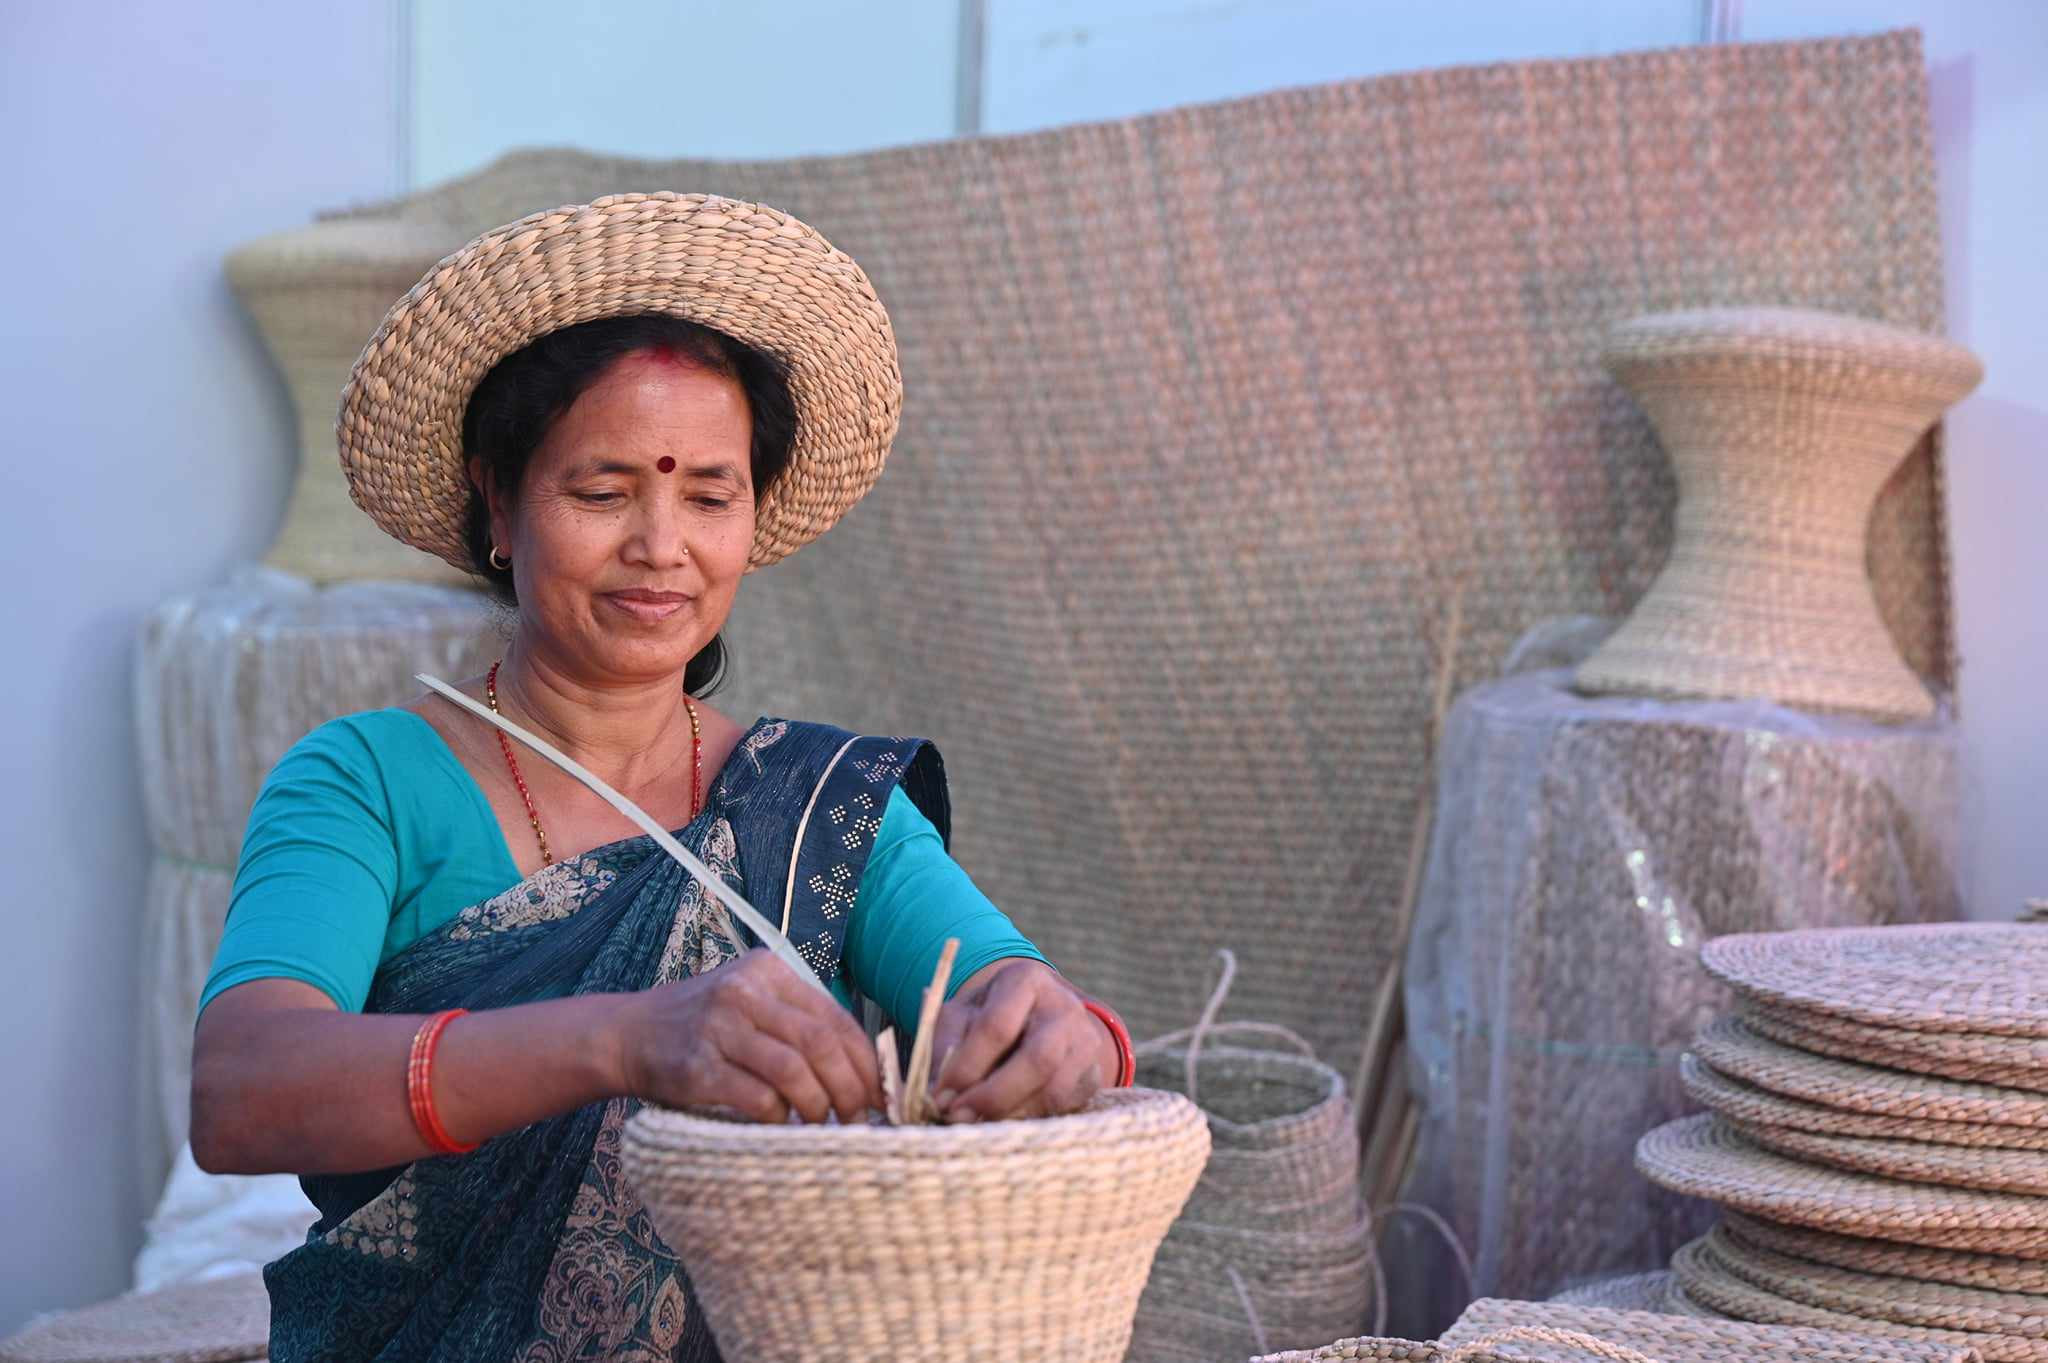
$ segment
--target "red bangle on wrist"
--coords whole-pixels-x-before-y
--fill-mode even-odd
[[[481,1142],[459,1143],[453,1140],[439,1119],[432,1096],[432,1068],[434,1056],[442,1033],[451,1021],[468,1013],[463,1009],[452,1009],[431,1016],[422,1023],[415,1035],[408,1064],[407,1079],[408,1100],[416,1129],[424,1142],[437,1154],[446,1155],[467,1153],[476,1149]]]
[[[1119,1088],[1132,1086],[1135,1076],[1135,1057],[1133,1045],[1128,1029],[1118,1015],[1107,1006],[1093,1000],[1083,999],[1083,1006],[1109,1029],[1116,1043],[1119,1055],[1119,1073],[1114,1085]]]

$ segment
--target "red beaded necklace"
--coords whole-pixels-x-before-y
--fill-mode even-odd
[[[553,858],[533,801],[508,738],[502,730],[496,730],[498,741],[536,837],[543,866],[552,865]],[[692,758],[692,781],[689,817],[694,820],[701,807],[702,765],[701,726],[698,712],[692,700],[686,694],[684,704],[691,724]],[[497,697],[496,680],[502,660],[494,662],[487,675],[485,700],[493,713],[500,713]]]

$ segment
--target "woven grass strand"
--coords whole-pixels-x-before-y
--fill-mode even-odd
[[[703,888],[739,918],[797,977],[829,996],[829,990],[775,925],[640,808],[581,765],[544,740],[436,678],[420,672],[415,679],[457,705],[512,736],[578,780],[647,834],[658,846],[700,882]]]

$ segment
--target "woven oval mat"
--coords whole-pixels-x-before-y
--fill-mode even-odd
[[[1864,1237],[1844,1235],[1759,1218],[1725,1208],[1720,1224],[1740,1242],[1812,1262],[1878,1275],[2019,1293],[2048,1294],[2048,1263],[2002,1255],[1908,1245]]]
[[[1700,955],[1708,971],[1744,996],[1878,1025],[1928,1031],[1955,1031],[2048,1039],[2048,932],[2029,924],[1944,923],[1727,935],[1705,943]]]
[[[2048,1071],[2038,1067],[2031,1052],[2042,1044],[2031,1039],[1953,1032],[1916,1032],[1827,1017],[1816,1012],[1742,1001],[1737,1014],[1752,1031],[1809,1052],[1911,1072],[2040,1093],[2048,1091]]]
[[[1916,1141],[1819,1134],[1785,1127],[1743,1121],[1723,1115],[1722,1119],[1751,1143],[1789,1158],[1916,1183],[2038,1196],[2048,1195],[2048,1154],[2038,1151],[1946,1146]]]
[[[1675,1120],[1648,1133],[1637,1143],[1636,1166],[1647,1178],[1665,1188],[1704,1198],[1766,1218],[1845,1233],[1918,1244],[2048,1258],[2048,1198],[1913,1184],[1813,1165],[1767,1152],[1741,1137],[1716,1116],[1704,1115]]]
[[[1887,1070],[1841,1058],[1818,1055],[1762,1035],[1737,1018],[1723,1017],[1705,1026],[1694,1041],[1693,1052],[1713,1069],[1785,1096],[1844,1110],[1945,1122],[1968,1122],[2048,1130],[2048,1095],[1992,1085]]]
[[[41,1318],[0,1343],[0,1359],[10,1363],[235,1363],[266,1358],[270,1310],[268,1294],[259,1272],[181,1284],[154,1292],[130,1294],[81,1309]]]
[[[1717,1259],[1703,1237],[1681,1248],[1673,1257],[1673,1270],[1688,1296],[1740,1320],[1851,1332],[1957,1352],[1973,1350],[1989,1363],[2048,1363],[2048,1342],[1998,1334],[1934,1329],[1900,1324],[1811,1305],[1777,1295],[1739,1276]]]
[[[2033,1294],[1991,1291],[1857,1272],[1816,1264],[1743,1243],[1723,1227],[1717,1227],[1705,1238],[1708,1251],[1723,1267],[1759,1287],[1789,1299],[1853,1315],[1930,1328],[2006,1334],[2038,1340],[2048,1338],[2048,1298]]]
[[[1689,1096],[1706,1107],[1739,1123],[1761,1123],[1820,1134],[1870,1137],[1927,1142],[1958,1147],[1985,1147],[2048,1152],[2048,1128],[1939,1120],[1858,1112],[1793,1098],[1755,1086],[1713,1068],[1689,1052],[1680,1059],[1681,1080]]]
[[[1879,1339],[1870,1331],[1847,1335],[1832,1329],[1786,1329],[1693,1315],[1659,1314],[1490,1298],[1472,1302],[1439,1342],[1448,1350],[1513,1328],[1544,1328],[1588,1335],[1630,1348],[1662,1363],[1754,1363],[1766,1359],[1796,1359],[1803,1363],[1846,1363],[1850,1360],[1913,1360],[1917,1363],[1955,1363],[1955,1351],[1939,1341],[1900,1338]],[[1578,1358],[1577,1354],[1554,1354],[1545,1349],[1541,1357]]]

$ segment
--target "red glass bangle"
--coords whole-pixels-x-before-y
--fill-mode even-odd
[[[468,1013],[463,1009],[452,1009],[433,1015],[421,1024],[414,1037],[407,1072],[408,1099],[416,1130],[426,1144],[437,1154],[447,1155],[467,1153],[476,1149],[481,1142],[461,1143],[454,1141],[440,1121],[432,1097],[432,1068],[434,1055],[442,1033],[451,1021]]]
[[[1128,1029],[1118,1015],[1107,1006],[1093,1000],[1083,999],[1083,1006],[1109,1029],[1116,1043],[1119,1054],[1120,1068],[1114,1087],[1130,1087],[1135,1079],[1135,1053]]]

